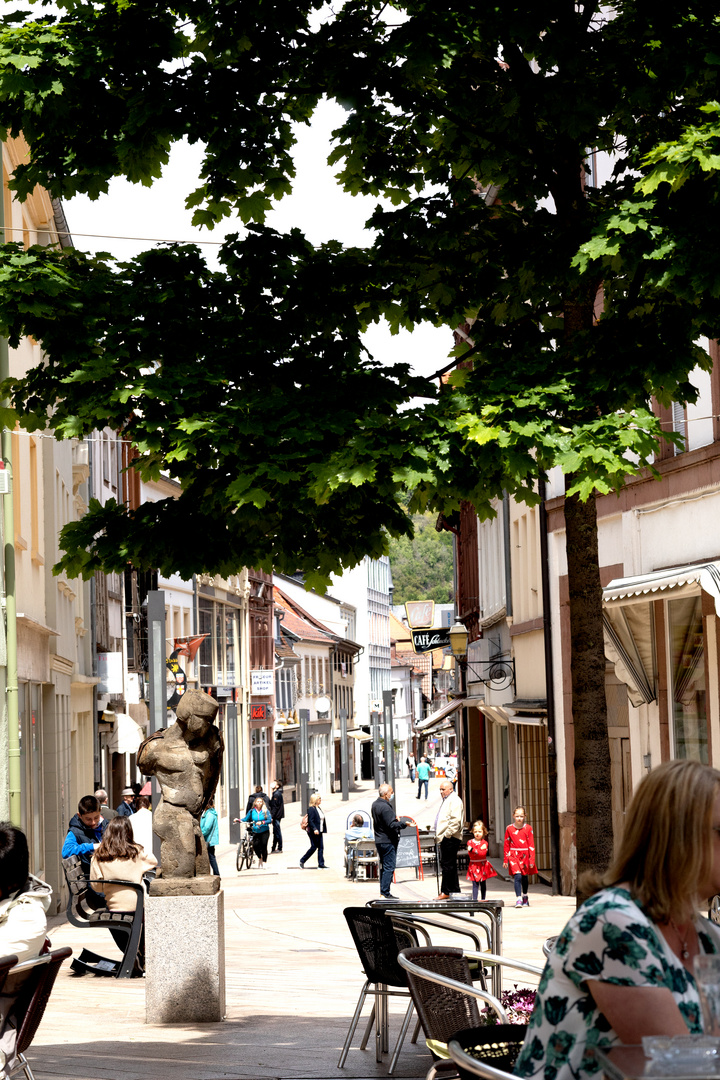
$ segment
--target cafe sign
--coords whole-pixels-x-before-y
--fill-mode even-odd
[[[450,646],[449,628],[435,628],[423,630],[411,630],[413,648],[414,652],[420,654]]]

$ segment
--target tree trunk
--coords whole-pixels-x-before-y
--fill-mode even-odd
[[[610,863],[613,851],[613,838],[611,804],[611,774],[605,690],[605,660],[602,618],[602,592],[599,567],[596,502],[594,496],[583,502],[573,495],[565,501],[566,542],[569,592],[571,640],[572,711],[575,746],[574,760],[576,799],[576,834],[578,879],[585,870],[601,871]]]

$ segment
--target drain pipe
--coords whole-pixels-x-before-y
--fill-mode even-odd
[[[539,520],[542,599],[548,742],[549,819],[550,829],[551,871],[551,886],[553,895],[557,895],[561,892],[560,869],[560,845],[557,782],[557,751],[553,667],[551,608],[548,551],[548,527],[546,505],[546,482],[541,476],[538,487],[540,497]]]
[[[17,651],[16,570],[15,566],[12,445],[12,432],[4,428],[1,439],[2,459],[9,483],[8,493],[3,497],[3,532],[7,662],[5,697],[8,739],[8,766],[9,816],[11,824],[21,827],[21,775]],[[8,341],[3,336],[0,340],[0,382],[10,376]],[[5,242],[4,187],[4,172],[3,168],[3,184],[0,193],[0,234]],[[5,400],[2,405],[8,406],[9,402]]]

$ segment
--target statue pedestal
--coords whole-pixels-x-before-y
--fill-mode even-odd
[[[157,1024],[219,1022],[225,1017],[225,978],[224,893],[220,891],[210,895],[180,895],[150,896],[146,897],[145,932],[146,972],[146,1023]]]

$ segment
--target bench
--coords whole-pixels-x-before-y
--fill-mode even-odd
[[[132,888],[136,893],[137,905],[134,913],[113,912],[104,907],[97,907],[101,895],[92,890],[80,857],[75,855],[62,860],[65,876],[69,891],[69,899],[66,913],[69,921],[73,926],[83,929],[106,929],[110,931],[118,947],[123,953],[121,960],[112,960],[84,948],[71,964],[72,970],[80,974],[91,972],[97,975],[124,978],[143,975],[144,969],[144,958],[141,952],[143,933],[145,886],[134,882],[120,881],[107,881],[102,883],[120,884]]]

